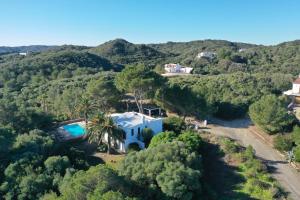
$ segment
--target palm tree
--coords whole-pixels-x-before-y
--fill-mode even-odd
[[[94,108],[94,106],[91,102],[87,95],[82,95],[79,99],[78,103],[75,108],[78,113],[83,113],[84,117],[84,120],[87,127],[88,118],[88,115],[90,111]]]
[[[103,113],[96,115],[89,123],[87,127],[88,129],[88,139],[90,143],[95,142],[98,146],[102,143],[105,136],[107,133],[107,147],[108,145],[107,153],[110,154],[111,152],[111,143],[112,139],[117,139],[122,140],[123,136],[122,130],[115,125],[113,119],[109,116],[107,116]]]

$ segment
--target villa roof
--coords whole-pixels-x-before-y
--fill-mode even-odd
[[[124,128],[129,128],[134,127],[138,125],[143,124],[147,121],[156,120],[156,119],[140,113],[134,112],[126,112],[124,113],[117,113],[111,114],[111,116],[116,124]]]
[[[292,82],[295,84],[300,84],[300,77],[299,77]]]

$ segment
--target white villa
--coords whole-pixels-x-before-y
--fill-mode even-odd
[[[162,118],[154,118],[140,113],[134,112],[127,112],[123,113],[117,113],[111,114],[111,116],[117,126],[119,127],[125,132],[124,137],[124,141],[115,140],[113,145],[115,149],[121,151],[121,152],[125,152],[130,144],[135,143],[137,143],[141,149],[145,149],[145,145],[142,139],[142,130],[145,128],[149,128],[153,131],[154,135],[158,133],[162,132]],[[107,134],[104,139],[105,140],[107,141]]]
[[[200,52],[196,57],[200,59],[201,58],[206,58],[213,59],[217,54],[213,52],[207,51],[203,51],[205,52]]]
[[[25,52],[20,52],[19,55],[23,56],[27,56],[27,53]]]
[[[193,68],[189,67],[185,67],[180,65],[181,64],[168,63],[170,64],[165,64],[164,68],[166,73],[175,73],[190,74],[192,72]]]
[[[120,152],[126,152],[130,144],[135,143],[142,149],[146,148],[143,139],[142,132],[144,128],[150,128],[153,132],[154,135],[158,133],[162,132],[163,122],[162,118],[156,118],[143,114],[135,112],[126,112],[124,113],[115,113],[110,115],[117,126],[124,131],[120,137],[120,139],[112,139],[111,142],[113,148]],[[56,137],[59,141],[65,141],[83,138],[86,136],[86,126],[82,118],[77,120],[71,120],[62,124],[57,128],[57,132]],[[106,133],[103,138],[106,143],[108,140],[108,136]]]
[[[292,99],[292,103],[288,106],[291,107],[295,105],[299,105],[300,103],[300,74],[299,77],[295,80],[293,82],[292,89],[284,92],[282,93],[288,96]]]

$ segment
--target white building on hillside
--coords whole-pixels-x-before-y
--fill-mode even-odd
[[[19,55],[23,56],[27,56],[27,53],[25,52],[20,52]]]
[[[181,73],[190,74],[192,72],[193,68],[189,67],[185,67],[180,65],[181,64],[168,63],[170,64],[165,64],[165,69],[166,73]]]
[[[292,102],[289,107],[292,106],[296,105],[300,105],[300,74],[299,77],[293,81],[292,88],[293,89],[283,92],[283,94],[289,96],[291,98]]]
[[[117,113],[111,114],[111,116],[116,125],[120,128],[125,132],[124,137],[124,141],[116,140],[113,145],[115,149],[116,149],[122,152],[125,152],[130,144],[135,143],[137,143],[141,149],[145,149],[145,145],[142,139],[142,130],[145,128],[149,128],[153,131],[154,135],[158,133],[162,132],[162,118],[154,118],[140,113],[134,112],[126,112],[124,113]],[[104,139],[107,141],[107,134]]]
[[[214,59],[212,58],[216,57],[217,54],[213,52],[205,51],[204,52],[200,52],[196,57],[200,59],[201,58],[205,58]]]

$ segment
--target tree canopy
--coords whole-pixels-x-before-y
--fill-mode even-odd
[[[249,114],[254,123],[255,123],[263,129],[269,133],[276,133],[282,131],[289,125],[293,122],[294,118],[292,115],[288,114],[285,101],[279,98],[274,95],[268,95],[264,96],[259,100],[251,105],[249,110]]]
[[[115,81],[116,81],[116,85],[118,89],[125,92],[130,93],[133,95],[138,108],[139,112],[143,113],[143,101],[147,97],[153,98],[155,91],[160,87],[161,87],[164,81],[164,78],[158,74],[146,67],[142,65],[138,66],[127,66],[122,72],[117,75]]]

